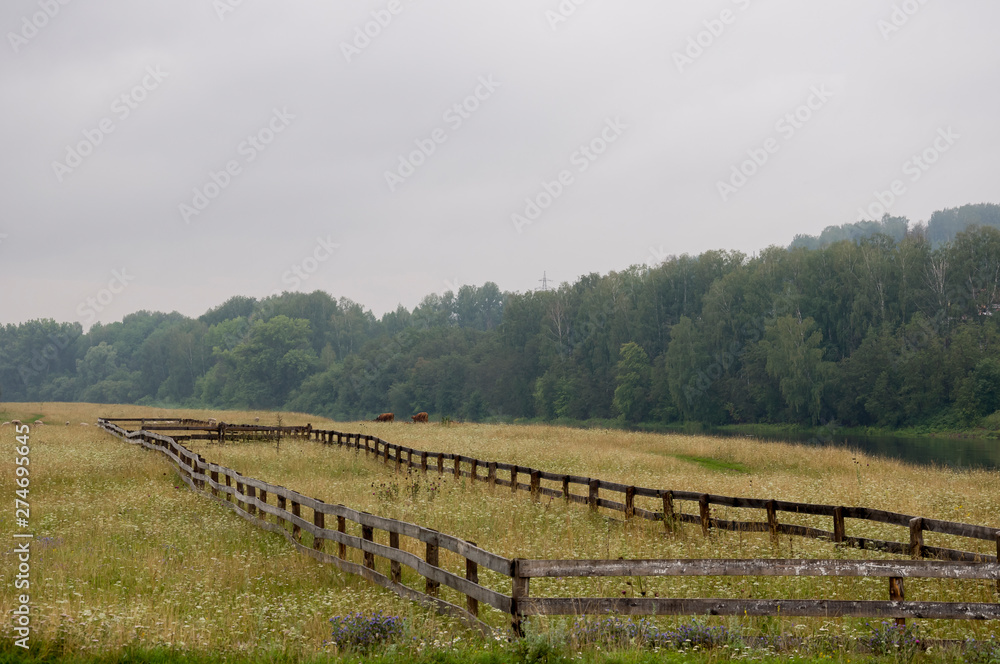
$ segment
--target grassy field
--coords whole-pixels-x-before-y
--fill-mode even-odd
[[[31,428],[31,531],[36,535],[31,560],[32,640],[52,652],[97,653],[159,648],[171,653],[205,653],[296,658],[337,652],[323,643],[330,638],[330,617],[361,611],[381,611],[406,618],[406,657],[442,651],[489,654],[541,661],[546,648],[518,654],[505,645],[484,643],[459,624],[427,612],[383,590],[295,553],[281,537],[256,529],[223,506],[189,490],[163,456],[119,441],[94,427],[95,418],[158,413],[276,425],[278,415],[265,412],[167,411],[140,407],[79,404],[0,404],[0,420],[46,421]],[[811,502],[857,505],[998,527],[997,473],[920,468],[837,450],[726,438],[664,435],[538,426],[334,423],[316,417],[284,413],[281,422],[375,434],[393,443],[645,486]],[[775,547],[765,535],[714,533],[709,539],[689,525],[676,535],[666,535],[660,524],[638,521],[627,525],[555,499],[533,503],[527,495],[420,474],[397,474],[372,458],[312,442],[285,440],[281,443],[191,444],[208,459],[323,500],[413,522],[474,541],[484,548],[509,557],[569,558],[776,557],[863,557],[861,551],[838,549],[825,542],[783,537]],[[635,580],[613,579],[532,581],[533,596],[620,596],[645,592],[678,597],[809,597],[839,599],[886,599],[885,580],[709,578]],[[750,635],[785,635],[834,641],[868,634],[864,620],[716,619],[707,624]],[[992,584],[908,580],[906,598],[996,602]],[[988,639],[994,625],[917,621],[924,637]],[[534,621],[532,643],[557,643],[576,653],[571,618]],[[0,430],[5,455],[0,461],[0,486],[11,495],[14,490],[14,431],[8,425]],[[16,607],[11,545],[5,545],[0,606],[8,615]],[[848,534],[905,540],[904,529],[849,522]],[[969,549],[971,544],[928,533],[926,544]],[[509,580],[481,572],[481,582],[509,594]],[[761,514],[719,509],[714,516],[759,520]],[[13,508],[0,513],[4,533],[15,532]],[[500,613],[484,608],[483,619],[499,628],[506,622]],[[689,617],[654,621],[665,629],[692,622]],[[830,529],[825,520],[796,517],[796,522]],[[442,564],[457,570],[461,561],[442,555]],[[9,621],[1,628],[5,643],[13,640]],[[851,655],[833,648],[831,654],[846,661]],[[599,651],[584,649],[581,657],[594,659]],[[729,658],[722,652],[697,657]],[[462,602],[445,588],[444,598]]]

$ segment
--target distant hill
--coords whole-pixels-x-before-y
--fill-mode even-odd
[[[972,226],[987,226],[1000,229],[1000,205],[988,203],[962,205],[961,207],[935,211],[926,225],[920,222],[910,227],[910,221],[905,217],[893,217],[887,214],[879,221],[862,221],[835,226],[827,226],[819,236],[796,234],[788,249],[800,247],[818,249],[843,240],[857,241],[879,233],[887,235],[898,242],[909,233],[925,234],[934,249],[952,241],[958,233]]]

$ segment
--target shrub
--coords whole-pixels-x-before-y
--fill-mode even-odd
[[[883,621],[879,625],[873,626],[866,624],[870,631],[868,635],[860,637],[858,641],[860,646],[879,656],[893,656],[895,661],[910,662],[921,648],[921,641],[916,627],[912,625],[897,626],[893,623]]]
[[[335,644],[338,648],[363,653],[369,652],[372,648],[395,642],[403,637],[405,624],[402,618],[395,616],[385,616],[382,612],[366,615],[359,612],[345,616],[336,616],[330,619],[332,626],[332,632],[331,639],[324,643]]]
[[[660,631],[651,622],[644,620],[635,623],[630,619],[622,619],[618,617],[608,617],[596,620],[578,620],[574,623],[571,635],[574,642],[580,645],[600,645],[613,648],[644,647],[653,647],[683,649],[698,647],[703,649],[717,647],[728,643],[733,636],[724,626],[712,627],[695,622],[670,630]]]

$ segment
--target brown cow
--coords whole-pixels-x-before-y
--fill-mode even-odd
[[[414,423],[426,423],[429,421],[427,412],[421,412],[417,414],[412,416],[411,417]]]
[[[376,417],[374,421],[379,422],[394,422],[394,413],[384,413]]]

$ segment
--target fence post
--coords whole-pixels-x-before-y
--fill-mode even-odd
[[[251,502],[256,496],[256,488],[250,485],[246,485],[246,495],[248,499],[246,505],[246,509],[249,514],[256,517],[257,511],[256,506]]]
[[[343,516],[337,516],[337,531],[343,534],[346,534],[346,518]],[[342,542],[338,542],[338,557],[343,560],[347,560],[347,545]]]
[[[924,546],[923,537],[923,519],[920,517],[915,517],[909,521],[910,537],[910,554],[912,558],[919,558],[923,556],[923,550]]]
[[[428,470],[427,458],[428,454],[426,451],[421,451],[420,455],[421,459],[421,469],[424,474],[426,474]]]
[[[324,513],[314,509],[314,525],[318,528],[325,528],[325,517]],[[314,536],[313,549],[319,551],[323,551],[323,539],[317,536]]]
[[[537,502],[540,500],[540,470],[533,470],[530,474],[530,492],[533,500]]]
[[[375,556],[373,552],[364,551],[364,555],[363,558],[365,567],[371,569],[375,570]],[[362,539],[366,541],[373,542],[374,540],[374,531],[373,527],[364,525],[362,523]]]
[[[280,511],[287,512],[287,501],[284,495],[277,494],[277,505]],[[284,524],[287,520],[282,517],[278,517],[277,523],[284,528]]]
[[[511,625],[512,631],[516,637],[520,638],[524,637],[522,622],[523,617],[520,611],[520,599],[529,596],[529,577],[521,577],[519,559],[512,560],[512,581],[511,604]]]
[[[473,560],[466,558],[466,579],[473,583],[478,584],[479,580],[478,575],[478,564]],[[479,604],[477,599],[471,596],[467,595],[467,611],[474,616],[478,617]],[[468,542],[473,546],[477,546],[476,542]]]
[[[673,498],[673,490],[668,490],[663,492],[662,496],[663,506],[663,516],[665,531],[670,532],[674,532],[675,520]]]
[[[474,485],[478,479],[477,475],[478,467],[478,459],[474,457],[470,459],[470,479],[472,484]]]
[[[301,529],[300,524],[293,522],[292,534],[295,539],[300,542],[302,538]],[[292,501],[292,515],[301,518],[301,504],[295,501]]]
[[[570,499],[569,478],[568,474],[562,478],[562,492],[564,501],[568,503]]]
[[[268,496],[266,490],[261,489],[258,494],[258,498],[260,502],[266,504]],[[263,510],[259,510],[260,518],[265,521],[267,521],[267,512]]]
[[[454,478],[456,481],[461,479],[461,464],[462,456],[457,454],[453,455],[454,469]]]
[[[625,498],[625,518],[628,520],[634,518],[635,510],[634,504],[636,487],[634,486],[626,487]]]
[[[397,445],[396,450],[395,459],[396,465],[395,469],[397,473],[400,471],[402,463],[402,448]]]
[[[397,561],[393,560],[390,564],[390,580],[395,583],[401,583],[401,564]],[[391,548],[399,549],[399,533],[391,531],[389,533],[389,544]]]
[[[439,476],[443,476],[444,468],[444,453],[438,453],[437,464]]]
[[[516,494],[518,482],[517,478],[518,472],[518,465],[513,465],[511,471],[511,492]]]
[[[201,473],[205,465],[205,461],[201,455],[199,454],[192,459],[192,469],[194,473]],[[207,483],[203,480],[195,479],[194,484],[200,489],[204,489]]]
[[[779,536],[778,529],[778,523],[776,513],[776,507],[774,499],[767,501],[766,506],[768,525],[772,544],[777,544]]]
[[[842,506],[834,507],[833,526],[833,541],[836,543],[843,543],[845,539],[844,509]]]
[[[996,543],[997,551],[997,562],[1000,562],[1000,529],[995,534]],[[997,592],[1000,593],[1000,579],[997,579],[996,584]]]
[[[426,544],[426,552],[425,559],[428,564],[434,567],[438,567],[439,563],[439,547],[436,535],[432,537]],[[427,595],[434,597],[438,597],[439,593],[439,582],[433,580],[427,577],[425,591]]]
[[[238,494],[244,495],[244,487],[243,483],[237,480],[236,485],[236,490]],[[240,500],[237,495],[236,501],[237,507],[241,510],[245,510],[246,506],[244,502]]]
[[[904,601],[905,597],[903,577],[889,577],[889,591],[890,601]],[[894,623],[898,626],[905,626],[905,618],[896,618]]]
[[[588,500],[589,508],[593,511],[597,511],[598,507],[599,491],[599,487],[600,481],[596,479],[591,479],[589,482],[589,489]]]
[[[383,458],[384,464],[388,465],[389,459],[389,445],[384,443],[383,448]],[[378,442],[376,440],[376,447],[378,446]]]
[[[488,462],[488,483],[491,488],[494,488],[496,484],[496,476],[497,466],[496,462]],[[998,533],[998,537],[1000,537],[1000,533]]]
[[[228,472],[225,476],[225,483],[227,487],[232,487],[232,479]],[[227,491],[226,496],[226,500],[231,503],[233,498],[231,493]]]
[[[218,477],[218,471],[212,470],[210,475],[213,483],[218,484],[219,475]],[[219,495],[219,490],[213,485],[211,491],[213,496],[218,497]]]
[[[706,538],[709,534],[710,526],[709,494],[702,494],[699,498],[700,515],[703,534]]]

